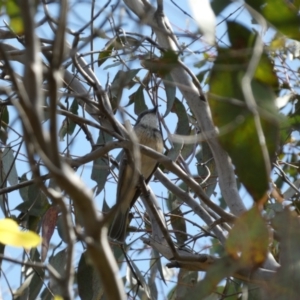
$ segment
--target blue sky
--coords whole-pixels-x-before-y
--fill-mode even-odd
[[[179,42],[188,44],[197,33],[197,26],[194,21],[177,8],[169,1],[165,1],[165,13],[169,19],[174,31],[179,35]],[[90,17],[90,1],[70,1],[70,5],[72,12],[69,18],[69,27],[76,31],[82,27]],[[190,54],[184,57],[184,61],[187,66],[191,68],[193,72],[198,73],[199,69],[195,68],[194,64],[199,61],[202,57],[200,53],[209,49],[209,46],[197,40],[189,46]],[[121,67],[108,67],[115,63],[111,59],[103,64],[100,68],[94,63],[94,70],[102,85],[105,86],[107,80],[112,81],[116,72]],[[149,28],[139,26],[134,22],[130,21],[123,9],[117,11],[119,17],[115,18],[115,22],[119,22],[124,30],[128,32],[137,32],[141,34],[150,34]],[[242,4],[236,3],[231,5],[221,14],[224,17],[235,12],[230,18],[235,19],[244,24],[249,26],[251,19],[250,15],[242,9],[236,10]],[[82,132],[81,131],[71,145],[70,150],[72,155],[83,155],[91,151],[90,146]],[[115,181],[111,177],[110,182],[106,187],[105,192],[95,197],[95,199],[100,211],[101,209],[104,196],[110,206],[114,205],[116,185]],[[19,268],[9,263],[4,263],[3,268],[4,272],[13,288],[18,287],[20,283],[19,274]],[[77,173],[80,174],[85,183],[91,188],[95,187],[95,182],[90,179],[92,164],[90,163],[78,169]],[[226,36],[226,27],[225,22],[217,26],[216,36],[221,40],[222,45],[228,44],[228,40]],[[17,161],[18,177],[30,170],[26,162],[26,157],[24,156],[25,162],[21,160]],[[151,183],[151,187],[160,197],[168,197],[167,191],[158,183]],[[16,191],[9,194],[9,204],[10,208],[15,207],[21,200],[18,192]],[[168,125],[171,132],[174,132],[177,122],[177,117],[173,114],[169,114],[165,121]],[[5,253],[7,255],[22,260],[21,252],[12,248],[8,247]],[[20,124],[13,108],[9,108],[11,119],[14,123],[14,128],[20,131]],[[94,49],[99,50],[103,49],[108,40],[97,38],[94,41]],[[46,38],[51,38],[53,36],[48,27],[43,27],[38,30],[38,34]],[[125,106],[128,101],[128,96],[136,89],[137,85],[130,90],[124,90],[121,105]],[[9,295],[5,281],[2,276],[1,284],[2,294],[4,298]],[[14,133],[10,132],[9,142],[13,145],[20,141]],[[197,250],[205,249],[208,245],[208,241],[203,239],[197,245]],[[180,7],[189,14],[191,13],[186,1],[180,1]],[[138,263],[145,270],[147,269],[150,249],[145,256],[145,263]],[[163,300],[167,290],[174,285],[170,283],[167,288],[162,286],[160,293]],[[128,61],[129,66],[133,68],[141,68],[140,63],[136,60],[131,62]],[[110,31],[110,24],[106,23],[103,27],[109,37],[113,36]],[[49,5],[49,11],[55,15],[57,8],[56,3]],[[90,35],[90,31],[88,27],[80,38],[83,40]],[[64,141],[59,142],[62,151],[66,148],[67,137]],[[132,258],[136,257],[141,258],[138,254],[138,248],[131,252]],[[195,159],[190,165],[191,171],[196,174]],[[92,135],[96,142],[98,135],[97,130],[91,129]],[[270,29],[265,36],[267,41],[274,33]],[[51,241],[55,244],[60,240],[56,233]],[[195,233],[195,228],[188,224],[188,232]],[[22,68],[19,64],[15,64],[17,72],[22,73]],[[162,106],[159,109],[162,115],[165,111],[165,104],[161,102]],[[103,18],[101,17],[95,21],[96,26],[102,23]],[[165,98],[164,92],[161,88],[159,92],[159,97]],[[12,43],[18,47],[21,47],[19,43],[10,40],[6,43]],[[132,106],[126,108],[131,115],[134,115]],[[76,257],[78,261],[81,250],[79,246]],[[81,49],[81,53],[85,53],[91,49],[85,48]],[[111,11],[109,6],[104,13],[108,14]],[[142,78],[142,74],[147,73],[141,70],[138,75]],[[159,199],[164,210],[165,208],[164,201]],[[59,116],[58,125],[62,122],[63,118]],[[96,7],[99,6],[101,1],[96,1]],[[216,53],[214,49],[210,50],[212,55]],[[72,42],[72,37],[68,36],[70,44]],[[116,155],[118,151],[114,151],[110,154]],[[75,136],[78,127],[72,137],[68,137],[71,139]],[[202,223],[201,220],[195,217],[196,221]],[[21,153],[25,154],[24,148],[22,148]],[[37,15],[37,20],[40,20],[41,16]],[[147,102],[150,108],[151,106],[149,99]],[[246,192],[242,191],[242,195],[246,196]],[[177,96],[181,99],[181,95],[178,92]],[[219,196],[212,197],[215,201]],[[218,23],[224,18],[218,18]],[[98,54],[94,54],[95,61]],[[252,202],[248,200],[248,207]],[[81,109],[78,115],[82,115]],[[89,60],[90,56],[85,57]],[[166,132],[164,136],[166,139]]]

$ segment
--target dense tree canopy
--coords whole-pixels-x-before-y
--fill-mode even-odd
[[[11,220],[3,222],[0,229],[1,284],[3,297],[17,299],[76,299],[247,299],[298,299],[300,274],[299,263],[299,150],[300,60],[299,1],[269,0],[248,0],[244,2],[221,0],[191,2],[166,0],[82,1],[62,1],[0,0],[2,26],[0,30],[0,88],[1,96],[0,109],[1,171],[0,204],[3,218],[13,218],[28,234],[23,234]],[[132,208],[125,243],[121,244],[107,237],[108,227],[122,204],[115,205],[122,150],[126,153],[135,171],[131,184],[140,188],[141,196]],[[159,105],[159,124],[164,140],[163,154],[139,144],[132,128],[139,113]],[[156,160],[160,164],[148,186],[145,182],[135,153],[141,153]],[[36,248],[14,250],[11,246],[30,247],[36,245],[37,237],[34,232],[42,237],[42,244]]]

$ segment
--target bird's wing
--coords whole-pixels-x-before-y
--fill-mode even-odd
[[[141,190],[139,186],[137,186],[136,191],[132,199],[130,206],[130,208],[134,205],[136,201],[141,194]],[[150,175],[146,178],[144,178],[146,184],[148,185],[149,182],[152,177],[152,176],[156,170],[159,164],[160,163],[156,163],[156,164],[153,169]]]
[[[119,181],[117,187],[117,203],[121,203],[120,211],[127,210],[131,203],[136,191],[137,181],[133,178],[134,173],[132,167],[131,167],[126,155],[126,154],[125,150],[123,156],[121,159],[120,167],[119,172]]]

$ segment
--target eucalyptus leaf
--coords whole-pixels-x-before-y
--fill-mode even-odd
[[[211,73],[209,87],[210,85],[209,100],[215,125],[219,127],[220,133],[219,138],[224,148],[229,154],[235,166],[236,173],[241,181],[252,196],[255,201],[259,201],[267,192],[269,185],[269,175],[266,171],[266,164],[271,164],[272,160],[274,159],[279,140],[279,119],[275,105],[276,96],[274,90],[278,88],[278,81],[271,62],[268,56],[263,53],[256,69],[251,83],[251,87],[257,106],[268,111],[270,114],[268,118],[262,113],[259,118],[266,141],[265,146],[271,160],[266,162],[258,136],[258,129],[252,112],[248,110],[245,97],[242,88],[242,81],[246,71],[246,67],[249,62],[249,58],[253,50],[256,34],[252,32],[246,27],[236,22],[228,21],[228,33],[232,48],[241,53],[237,58],[233,51],[225,48],[219,48],[218,55]],[[232,102],[231,99],[236,99],[238,102]]]
[[[105,185],[107,180],[107,176],[110,174],[109,167],[109,162],[107,158],[103,157],[100,157],[93,161],[93,166],[91,175],[91,179],[95,181],[97,183],[97,187],[96,194],[98,195],[103,189]],[[102,145],[106,143],[107,142],[112,141],[112,136],[102,131],[99,131],[99,135],[98,137],[97,144]]]
[[[147,105],[146,105],[143,91],[143,87],[144,86],[140,85],[136,92],[135,92],[129,96],[129,98],[130,100],[128,105],[132,104],[133,102],[134,106],[134,110],[135,114],[139,115],[142,112],[148,109]]]
[[[2,162],[4,171],[7,177],[7,179],[11,186],[17,185],[18,183],[18,177],[15,162],[15,158],[11,147],[6,147],[3,153],[2,154]]]
[[[79,295],[81,299],[89,299],[94,300],[99,299],[103,296],[104,292],[104,290],[102,286],[102,283],[95,269],[90,263],[88,259],[88,255],[85,251],[81,256],[80,260],[79,261],[77,273],[76,273],[78,288]]]
[[[165,113],[164,116],[165,117],[169,114],[172,109],[175,100],[176,90],[176,86],[170,74],[166,74],[163,79],[162,78],[165,88],[166,97],[167,103],[167,108]]]

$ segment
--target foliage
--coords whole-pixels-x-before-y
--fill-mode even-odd
[[[3,244],[17,247],[21,247],[28,248],[35,247],[39,245],[41,240],[39,235],[38,235],[34,232],[30,231],[26,232],[21,232],[19,229],[18,225],[14,220],[8,219],[4,219],[0,220],[0,242]]]
[[[6,286],[4,297],[18,299],[123,299],[127,296],[136,299],[298,299],[299,257],[299,171],[300,85],[299,72],[300,62],[299,1],[259,0],[241,2],[218,0],[208,1],[203,8],[216,15],[205,24],[202,18],[193,18],[197,12],[191,12],[185,1],[164,1],[164,6],[156,8],[152,1],[68,1],[1,0],[0,7],[5,27],[0,28],[0,95],[0,206],[4,220],[0,221],[1,286]],[[117,210],[115,202],[122,148],[129,154],[137,149],[157,160],[159,167],[146,190],[140,180],[141,197],[131,210],[125,244],[121,245],[108,238],[107,229]],[[159,104],[159,122],[164,138],[164,155],[136,146],[128,121],[134,123],[138,114]],[[12,255],[9,245],[23,247]],[[133,155],[131,164],[137,165]],[[5,270],[13,270],[7,276]]]

